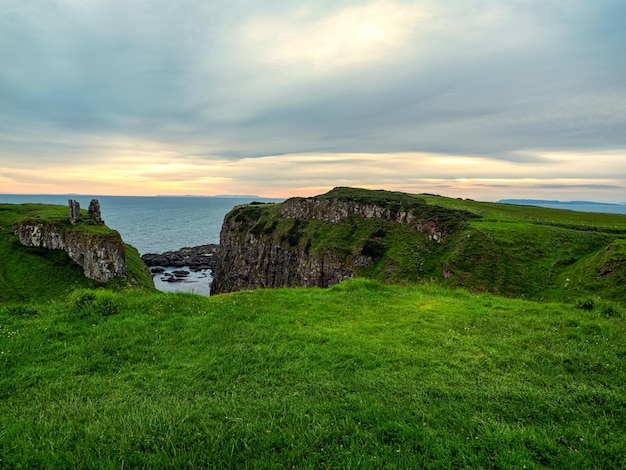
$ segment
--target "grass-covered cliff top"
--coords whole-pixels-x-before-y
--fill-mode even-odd
[[[126,260],[129,272],[126,278],[118,278],[103,284],[85,277],[81,268],[69,258],[65,252],[58,250],[50,250],[22,246],[13,232],[13,224],[26,220],[39,221],[60,226],[69,231],[82,231],[91,235],[118,235],[115,231],[105,225],[98,224],[87,218],[87,213],[83,211],[83,220],[73,226],[69,221],[67,206],[40,204],[0,204],[0,289],[0,304],[10,302],[46,302],[53,299],[61,299],[67,297],[68,293],[77,288],[94,288],[98,286],[114,289],[118,289],[129,285],[149,288],[153,286],[151,275],[140,258],[138,251],[130,245],[126,245]]]
[[[341,187],[311,199],[318,202],[339,201],[383,207],[396,212],[410,211],[423,221],[434,221],[437,228],[443,228],[445,237],[437,243],[410,224],[403,224],[354,216],[336,223],[328,223],[318,220],[302,220],[284,217],[281,212],[282,204],[255,204],[238,206],[225,219],[241,226],[242,237],[248,231],[255,236],[287,248],[315,254],[332,253],[337,260],[365,255],[373,257],[372,264],[356,269],[356,275],[387,282],[408,283],[435,283],[516,297],[571,301],[588,295],[626,303],[626,215],[592,213],[456,199],[427,194],[412,194]]]
[[[556,209],[534,206],[485,202],[468,199],[452,198],[430,194],[413,194],[398,192],[345,187],[338,187],[326,193],[310,198],[321,201],[331,200],[350,201],[367,205],[372,205],[399,210],[416,209],[431,205],[434,215],[438,207],[443,214],[447,210],[453,211],[464,220],[472,220],[476,223],[493,221],[506,222],[526,222],[539,225],[552,225],[578,229],[613,233],[626,237],[626,215],[594,212],[582,212],[563,209]],[[253,220],[267,211],[275,211],[281,204],[252,203],[238,207],[230,213],[231,217],[244,217],[247,213]]]
[[[9,222],[14,223],[26,220],[43,222],[62,226],[67,230],[78,231],[82,231],[93,234],[104,235],[117,234],[117,232],[104,224],[97,223],[93,220],[88,218],[87,210],[81,209],[82,219],[74,225],[70,223],[68,215],[68,206],[35,203],[13,204],[0,203],[0,212],[6,212],[3,218],[3,222]]]
[[[572,210],[546,208],[535,206],[484,202],[468,199],[452,198],[430,194],[412,194],[380,190],[370,190],[358,188],[338,187],[326,193],[315,197],[315,199],[322,200],[330,199],[349,200],[366,204],[371,204],[387,207],[391,206],[407,208],[414,208],[421,207],[425,204],[436,207],[458,211],[463,215],[472,214],[468,219],[484,219],[483,222],[494,221],[525,221],[540,224],[556,225],[574,227],[584,230],[592,230],[613,232],[626,236],[626,215],[571,211]]]

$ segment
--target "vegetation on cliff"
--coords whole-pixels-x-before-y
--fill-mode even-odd
[[[225,261],[223,271],[218,267],[215,282],[219,292],[259,287],[302,286],[326,286],[349,277],[366,277],[386,282],[435,283],[510,296],[568,301],[591,295],[623,303],[626,298],[626,216],[617,214],[579,213],[571,211],[460,200],[431,195],[420,195],[349,188],[338,188],[315,198],[294,198],[281,204],[237,206],[226,218],[222,233],[224,240],[221,256]],[[311,277],[298,276],[284,277],[283,273],[311,273],[311,267],[318,270]],[[281,262],[290,264],[281,268]]]
[[[81,268],[63,251],[22,246],[14,232],[14,224],[25,221],[41,221],[55,226],[59,226],[71,233],[75,233],[85,237],[96,237],[119,236],[115,231],[102,224],[98,224],[87,218],[75,225],[69,224],[67,207],[41,204],[0,204],[0,288],[0,302],[43,302],[53,299],[62,299],[75,288],[93,288],[99,286],[113,289],[117,289],[128,286],[153,287],[151,275],[134,247],[125,244],[126,263],[129,274],[123,278],[116,278],[106,283],[102,283],[86,278]]]

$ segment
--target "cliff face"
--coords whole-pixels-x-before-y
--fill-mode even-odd
[[[249,289],[272,287],[327,287],[354,276],[354,262],[347,259],[341,259],[335,254],[329,251],[314,255],[298,245],[291,246],[269,236],[262,236],[249,231],[250,228],[239,222],[230,222],[224,224],[221,232],[217,263],[210,293],[216,294]]]
[[[325,195],[311,198],[292,198],[279,205],[260,205],[240,206],[227,215],[222,226],[217,262],[211,292],[215,294],[262,287],[328,287],[368,269],[379,277],[419,277],[420,261],[405,261],[406,255],[392,256],[396,246],[404,238],[409,242],[415,240],[410,256],[419,258],[419,250],[433,251],[463,219],[458,211],[435,211],[419,198],[398,196],[394,193],[380,193],[342,188],[338,188]],[[404,273],[406,263],[415,263],[409,274]]]
[[[25,220],[15,224],[14,231],[22,245],[33,247],[37,247],[54,250],[64,250],[69,256],[73,260],[82,267],[86,277],[102,282],[108,281],[117,276],[126,276],[128,272],[126,263],[125,246],[117,231],[105,234],[91,233],[87,231],[71,229],[61,224],[50,223],[42,221]]]

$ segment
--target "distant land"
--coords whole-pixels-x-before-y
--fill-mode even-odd
[[[573,210],[583,212],[592,212],[611,213],[626,214],[626,204],[605,203],[601,203],[589,201],[568,201],[546,200],[524,199],[503,199],[496,202],[505,204],[528,205],[551,208]]]
[[[205,198],[258,198],[267,199],[257,195],[235,194],[221,194],[219,195],[157,195],[154,197],[184,197]]]

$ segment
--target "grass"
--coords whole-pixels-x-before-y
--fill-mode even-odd
[[[430,204],[460,210],[465,210],[480,216],[489,221],[522,221],[542,225],[552,225],[585,230],[597,230],[617,233],[623,235],[626,231],[626,217],[622,214],[612,214],[592,212],[585,212],[560,209],[547,208],[535,206],[484,202],[465,199],[457,199],[431,195],[420,195]]]
[[[619,307],[604,308],[595,301],[579,304],[538,303],[425,285],[418,287],[385,285],[357,278],[328,289],[284,289],[251,291],[208,298],[185,294],[150,294],[140,291],[77,290],[64,301],[30,308],[0,307],[0,459],[10,468],[444,468],[623,468],[626,464],[626,395],[626,334],[624,311]]]

